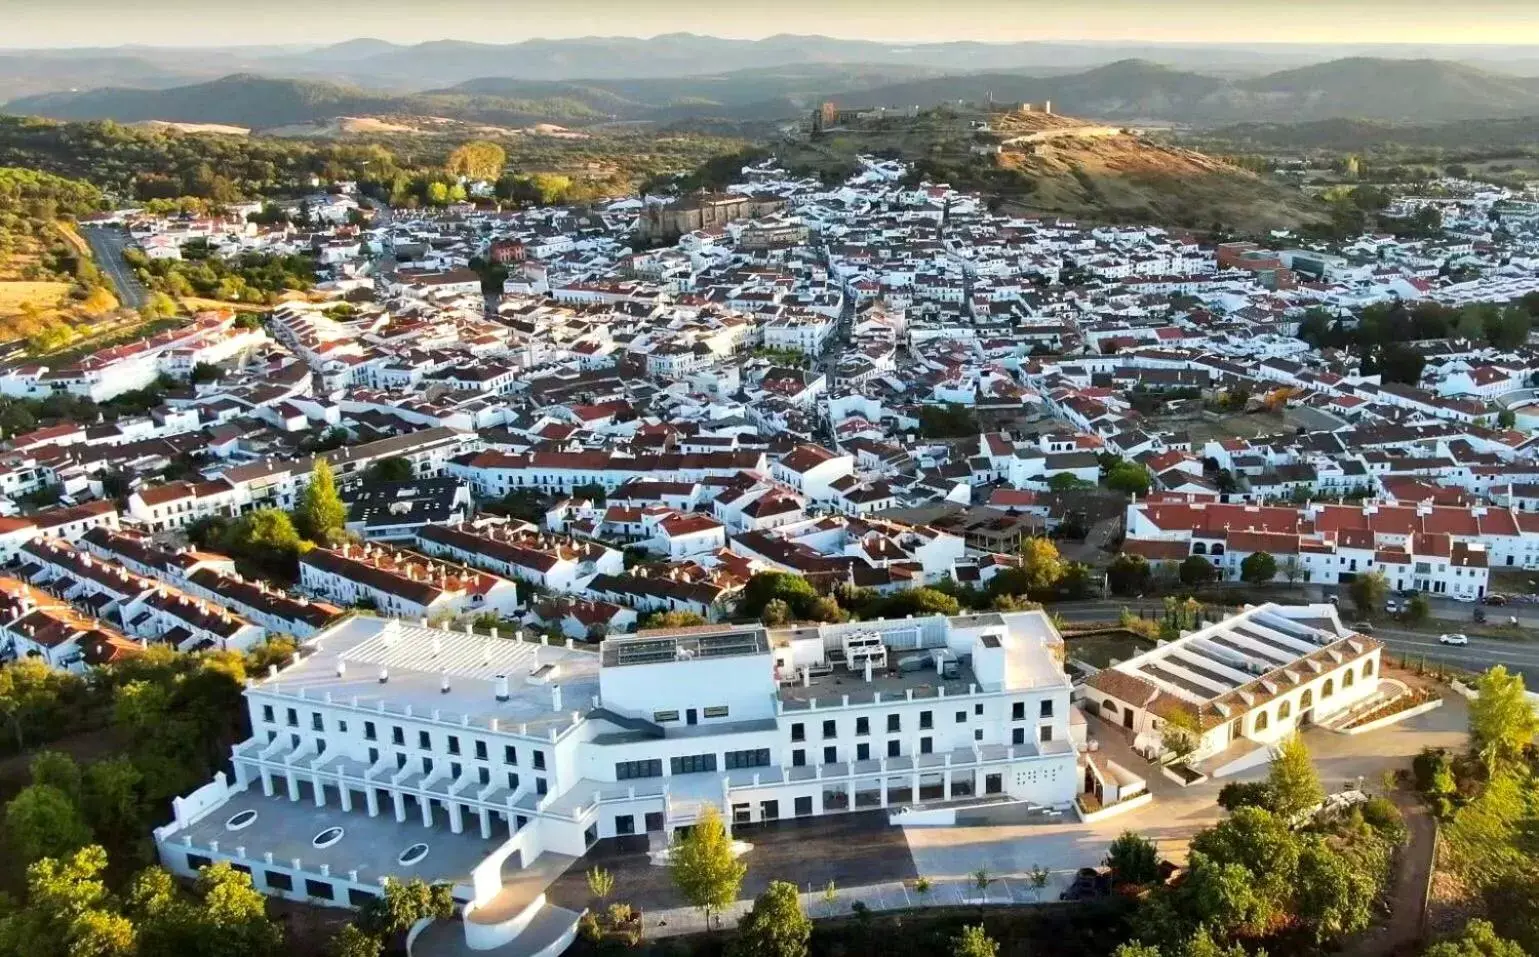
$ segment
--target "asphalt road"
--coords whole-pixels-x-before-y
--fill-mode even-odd
[[[144,307],[148,297],[147,292],[123,259],[123,252],[130,240],[126,231],[116,227],[81,227],[80,232],[90,246],[94,259],[113,284],[120,303],[127,307],[137,309]]]
[[[1509,670],[1522,673],[1529,688],[1539,688],[1539,627],[1524,636],[1509,638],[1488,638],[1471,636],[1467,646],[1441,645],[1436,634],[1375,623],[1371,631],[1372,636],[1381,640],[1393,655],[1414,658],[1424,658],[1430,663],[1439,662],[1470,671],[1482,671],[1496,664],[1504,664]],[[1147,600],[1096,600],[1092,601],[1049,604],[1045,610],[1060,616],[1066,623],[1115,622],[1124,607],[1136,613],[1141,610],[1159,613],[1163,610],[1163,602]],[[1492,621],[1504,621],[1506,615],[1518,610],[1525,613],[1522,619],[1528,625],[1537,610],[1530,606],[1507,606],[1486,609]],[[1463,611],[1464,617],[1468,617],[1472,606],[1447,602]],[[1343,610],[1342,619],[1349,624],[1356,620],[1349,611]]]

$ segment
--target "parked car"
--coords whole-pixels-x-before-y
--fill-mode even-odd
[[[1367,621],[1359,621],[1351,624],[1351,628],[1355,631],[1364,634],[1372,634],[1373,628],[1371,623]]]
[[[1484,602],[1489,605],[1496,606],[1505,605],[1508,601],[1507,596],[1500,594],[1489,594],[1484,597]]]
[[[1469,640],[1467,635],[1460,633],[1446,633],[1439,636],[1439,642],[1446,645],[1452,645],[1463,646],[1469,644]]]
[[[1079,869],[1069,887],[1060,894],[1060,901],[1072,901],[1090,899],[1102,896],[1109,891],[1107,875],[1102,875],[1096,868],[1084,867]]]
[[[1487,618],[1485,610],[1482,608],[1476,608],[1471,619],[1478,624],[1482,624],[1486,622]]]
[[[1455,600],[1462,603],[1475,603],[1477,600],[1476,596],[1465,594],[1457,594],[1450,596]]]
[[[1389,599],[1385,605],[1385,611],[1390,614],[1396,614],[1400,612],[1402,608],[1402,603],[1393,599]]]

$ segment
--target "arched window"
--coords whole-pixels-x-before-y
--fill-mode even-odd
[[[1200,542],[1194,542],[1192,546],[1192,555],[1207,555],[1207,547],[1206,543]]]
[[[1118,713],[1118,706],[1111,699],[1106,699],[1102,704],[1102,710],[1110,717],[1115,717]]]
[[[1302,694],[1300,701],[1300,709],[1307,709],[1312,706],[1313,700],[1312,690],[1308,689]]]
[[[1343,674],[1343,678],[1342,682],[1343,688],[1348,688],[1354,685],[1355,675],[1351,669],[1347,669]]]
[[[1280,705],[1278,711],[1278,719],[1281,721],[1289,718],[1291,714],[1291,702],[1284,700]]]
[[[1221,556],[1225,554],[1225,546],[1221,543],[1215,543],[1211,548],[1211,555],[1216,556]]]
[[[1372,676],[1374,672],[1374,663],[1371,659],[1366,661],[1363,667],[1362,672],[1364,679]]]
[[[1333,695],[1335,689],[1333,679],[1327,678],[1323,685],[1321,695],[1322,700]]]
[[[1268,726],[1268,715],[1266,711],[1262,711],[1257,713],[1254,723],[1254,731],[1258,733],[1265,730]]]

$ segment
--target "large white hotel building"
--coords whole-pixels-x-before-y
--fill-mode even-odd
[[[313,637],[295,663],[247,686],[253,736],[232,749],[234,772],[175,802],[175,819],[155,833],[162,863],[189,876],[214,860],[229,860],[269,894],[344,906],[362,904],[388,878],[448,881],[464,906],[462,948],[491,949],[519,937],[522,953],[557,954],[571,939],[577,916],[544,902],[543,883],[603,837],[671,833],[714,804],[731,824],[991,798],[1067,808],[1080,788],[1061,638],[1041,611],[788,627],[718,626],[606,640],[595,650],[474,636],[373,617],[349,617]]]

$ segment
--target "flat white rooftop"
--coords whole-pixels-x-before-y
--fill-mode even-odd
[[[524,725],[529,733],[544,734],[572,723],[572,711],[587,711],[598,692],[598,655],[594,652],[503,638],[489,638],[398,621],[357,615],[332,626],[304,645],[304,657],[275,676],[258,680],[257,690],[354,705],[364,709],[419,716],[488,727],[495,721],[500,730],[514,732]],[[552,686],[560,686],[562,709],[556,711]]]

